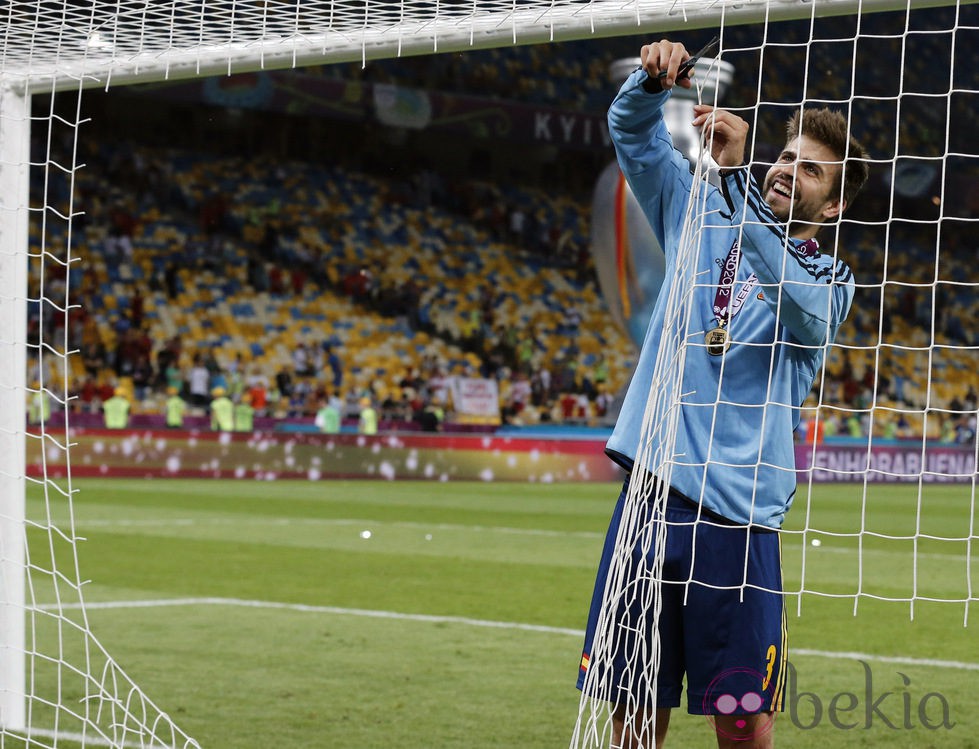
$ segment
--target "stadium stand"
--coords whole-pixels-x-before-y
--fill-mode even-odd
[[[367,392],[380,403],[410,393],[428,377],[476,372],[499,380],[507,419],[594,421],[627,378],[635,351],[609,318],[589,267],[589,195],[578,185],[449,177],[436,165],[410,162],[395,169],[383,160],[301,160],[264,152],[124,142],[104,137],[80,141],[86,166],[76,178],[73,249],[83,260],[62,278],[40,261],[42,252],[56,255],[67,240],[53,224],[42,238],[39,216],[30,227],[38,256],[31,266],[36,289],[44,265],[44,284],[54,299],[61,283],[71,283],[75,302],[67,344],[82,353],[72,358],[71,387],[82,407],[121,381],[139,398],[134,412],[160,411],[167,386],[185,380],[194,353],[210,353],[212,375],[269,381],[296,365],[296,351],[303,346],[320,369],[301,402],[279,401],[269,407],[270,414],[310,416],[333,385],[322,373],[325,343],[343,356],[343,389],[352,403]],[[925,198],[907,206],[909,220],[888,222],[890,206],[876,205],[872,195],[855,209],[865,224],[842,235],[841,246],[862,282],[852,316],[828,362],[827,401],[861,412],[861,429],[948,435],[942,419],[921,417],[927,408],[939,413],[975,409],[968,350],[944,348],[943,343],[977,345],[966,320],[975,319],[979,305],[956,280],[973,277],[974,239],[955,227],[945,232],[936,293],[910,285],[935,281],[933,208]],[[588,111],[604,111],[613,90],[606,73],[611,60],[635,54],[641,39],[622,38],[434,56],[314,69],[319,75],[550,103]],[[790,71],[796,66],[779,64],[794,51],[797,26],[780,24],[763,61],[746,52],[735,64]],[[881,157],[893,154],[898,136],[880,127],[881,109],[853,112],[854,129]],[[906,96],[922,113],[900,138],[927,143],[933,128],[945,128],[945,112]],[[850,96],[823,84],[837,84],[832,57],[815,55],[826,75],[810,75],[807,98]],[[854,90],[886,98],[889,84],[881,65],[859,68]],[[792,103],[802,94],[801,78],[773,76],[766,100]],[[36,204],[68,205],[68,182],[33,185]],[[31,303],[31,327],[52,335],[64,318]],[[898,38],[876,39],[881,59],[903,62]],[[764,129],[782,117],[759,118],[758,142],[780,142],[781,133]],[[733,46],[752,47],[751,27],[728,28]],[[729,106],[749,106],[758,92],[739,90],[736,78]],[[168,374],[159,353],[175,347],[183,370]],[[925,62],[909,59],[905,75],[927,78]],[[875,348],[882,313],[890,346]],[[949,192],[949,201],[977,192],[972,183]],[[870,17],[887,34],[888,15]],[[930,370],[934,386],[926,392],[919,385]],[[848,413],[839,410],[836,428],[843,431]],[[976,206],[946,208],[963,217]],[[47,381],[57,383],[60,373],[46,372]],[[867,391],[877,396],[871,413]]]
[[[266,160],[215,159],[207,155],[134,149],[114,184],[94,172],[79,174],[78,191],[85,196],[113,196],[100,207],[93,203],[80,246],[87,268],[80,305],[92,317],[83,330],[110,355],[103,356],[112,372],[85,372],[85,357],[72,359],[79,392],[86,375],[98,381],[117,377],[143,397],[136,410],[158,409],[167,378],[158,368],[164,343],[177,339],[183,352],[212,351],[216,369],[228,373],[243,358],[246,376],[267,378],[292,365],[296,347],[331,345],[343,353],[346,375],[343,389],[384,402],[410,371],[442,370],[447,374],[479,374],[507,380],[521,366],[526,374],[566,362],[588,370],[602,355],[612,363],[609,387],[619,387],[631,366],[631,347],[609,321],[593,284],[583,282],[574,263],[553,263],[439,207],[403,203],[394,184],[342,169]],[[540,191],[522,190],[504,194],[491,184],[472,184],[478,203],[519,204],[548,224],[559,221],[583,247],[586,211],[564,198],[550,198]],[[164,198],[123,197],[149,173],[166,173],[173,182]],[[142,357],[158,364],[149,388],[130,382]],[[321,385],[303,406],[279,409],[278,415],[309,415],[324,392]],[[518,361],[517,350],[524,336],[532,336],[535,348],[528,360]],[[580,315],[579,332],[565,329],[570,307]],[[118,148],[102,145],[105,164],[118,158]],[[553,406],[549,399],[539,404],[546,411]],[[133,337],[149,341],[130,345]]]

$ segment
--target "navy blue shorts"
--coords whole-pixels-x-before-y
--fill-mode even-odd
[[[750,714],[781,710],[787,652],[779,534],[765,529],[748,529],[700,512],[694,503],[672,491],[667,499],[667,525],[659,623],[661,649],[655,701],[652,694],[652,627],[653,615],[652,550],[632,549],[617,597],[607,657],[591,652],[629,484],[627,477],[612,516],[594,590],[577,685],[596,698],[662,708],[679,708],[684,674],[687,682],[687,710],[694,714]]]

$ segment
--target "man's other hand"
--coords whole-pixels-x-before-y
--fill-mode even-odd
[[[739,167],[744,164],[745,148],[749,127],[748,123],[738,116],[726,110],[716,109],[711,105],[697,104],[694,108],[695,117],[691,124],[700,129],[710,148],[712,158],[722,169]]]

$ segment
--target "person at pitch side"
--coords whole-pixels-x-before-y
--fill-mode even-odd
[[[622,595],[609,602],[611,652],[591,652],[630,480],[657,483],[648,466],[634,466],[661,333],[693,176],[690,164],[672,143],[662,112],[674,86],[692,87],[681,65],[691,57],[682,44],[664,40],[641,47],[641,65],[623,84],[608,113],[609,129],[621,168],[666,255],[666,282],[654,309],[636,370],[605,452],[629,472],[611,520],[594,591],[577,687],[612,704],[612,747],[645,748],[663,746],[672,709],[680,706],[684,676],[688,712],[709,716],[720,746],[771,747],[774,715],[781,707],[787,657],[778,533],[796,491],[793,437],[801,406],[852,303],[855,283],[850,269],[832,247],[821,247],[815,238],[822,227],[836,223],[868,178],[865,150],[849,135],[845,117],[829,109],[803,108],[788,121],[785,147],[759,186],[745,162],[748,124],[734,113],[702,104],[695,105],[693,125],[699,128],[720,171],[720,188],[708,185],[689,316],[681,401],[665,514],[667,524],[659,614],[660,662],[654,676],[651,665],[628,662],[629,651],[652,651],[651,550],[632,547]],[[639,516],[641,525],[652,522],[651,513]]]

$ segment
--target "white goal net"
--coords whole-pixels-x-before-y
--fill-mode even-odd
[[[715,513],[701,508],[694,528],[728,524],[732,517],[716,511],[725,490],[713,475],[736,483],[741,469],[752,474],[751,487],[740,494],[750,501],[752,522],[764,528],[758,512],[780,466],[765,444],[788,400],[777,392],[775,352],[768,373],[759,372],[764,399],[732,388],[745,359],[726,353],[710,365],[701,308],[725,278],[724,251],[713,255],[721,270],[705,268],[705,246],[713,229],[707,156],[694,154],[687,212],[678,238],[675,261],[667,261],[668,300],[660,329],[650,334],[659,351],[651,376],[632,480],[617,522],[600,612],[582,658],[583,697],[572,746],[653,746],[660,662],[685,650],[674,613],[666,631],[660,623],[661,601],[682,598],[685,607],[706,589],[739,591],[744,601],[759,591],[783,595],[786,610],[804,612],[809,596],[849,601],[854,615],[869,606],[880,617],[880,603],[911,614],[936,603],[960,607],[965,625],[976,600],[976,356],[979,340],[970,327],[977,311],[975,257],[977,151],[971,131],[979,77],[961,64],[977,34],[975,9],[964,6],[786,24],[722,29],[722,60],[734,66],[734,111],[750,123],[751,170],[759,184],[787,140],[777,129],[795,112],[829,106],[843,112],[851,131],[869,149],[872,177],[867,191],[832,231],[818,234],[821,250],[838,263],[834,282],[856,281],[851,315],[825,350],[810,394],[804,392],[792,466],[799,471],[794,506],[780,532],[784,589],[751,579],[755,550],[744,545],[743,566],[723,583],[699,576],[717,550],[697,544],[701,532],[670,518],[667,485],[706,507],[713,494]],[[733,305],[754,303],[758,279],[744,270],[725,281]],[[784,682],[768,682],[764,659],[759,657],[753,697],[767,689],[779,705]],[[845,503],[833,503],[817,490],[820,482],[852,483]],[[663,554],[685,541],[669,542],[673,534],[694,545],[667,574]],[[732,305],[725,335],[738,340],[737,308]],[[665,112],[675,144],[689,135]],[[784,630],[768,652],[785,658]],[[643,137],[624,126],[625,151]],[[716,390],[698,369],[718,367]],[[712,89],[702,103],[727,105]],[[746,217],[739,240],[747,243],[752,221]],[[638,480],[641,466],[660,481]],[[711,616],[696,606],[682,617]],[[613,729],[613,706],[624,735]],[[661,642],[662,630],[673,633],[668,645]]]
[[[826,354],[815,387],[803,406],[797,453],[803,469],[786,539],[786,591],[803,610],[803,593],[852,599],[854,611],[868,598],[910,607],[933,601],[961,606],[966,621],[975,592],[976,355],[979,279],[975,269],[979,166],[975,142],[979,73],[972,61],[979,42],[976,5],[845,0],[789,1],[434,0],[430,2],[350,2],[322,0],[116,0],[39,0],[6,3],[0,10],[0,635],[0,744],[4,747],[104,746],[187,747],[197,746],[101,647],[87,620],[73,517],[73,480],[47,474],[45,458],[71,466],[71,436],[66,419],[72,358],[78,355],[76,285],[85,272],[77,247],[78,224],[85,212],[75,203],[75,176],[81,168],[81,110],[67,113],[55,106],[57,94],[141,83],[315,65],[622,36],[675,37],[694,49],[718,32],[720,56],[737,71],[725,101],[751,125],[748,159],[762,169],[776,158],[785,118],[803,103],[839,108],[871,152],[873,180],[838,228],[837,251],[853,267],[857,293],[850,318]],[[688,267],[673,292],[658,383],[644,419],[652,450],[645,465],[667,481],[677,458],[673,451],[693,290],[702,282]],[[810,499],[820,481],[849,482],[861,488],[857,512],[842,522]],[[583,698],[576,746],[608,746],[607,694]],[[819,569],[829,548],[853,555],[845,582],[826,585]],[[916,488],[897,520],[879,483],[897,482]],[[640,522],[624,529],[623,547],[651,542],[663,528]],[[691,201],[684,246],[695,247],[702,232],[703,205]],[[636,654],[632,668],[655,680],[656,648]],[[634,508],[663,502],[637,481],[629,498]],[[40,472],[25,473],[25,445],[31,442],[42,457]],[[930,493],[931,486],[958,486],[954,501]],[[848,435],[853,443],[832,449],[824,438]],[[595,643],[615,637],[607,628]],[[608,600],[622,595],[611,585]]]

